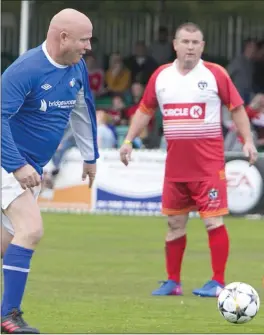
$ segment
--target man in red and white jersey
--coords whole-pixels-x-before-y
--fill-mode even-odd
[[[158,289],[154,291],[153,295],[182,295],[180,274],[182,261],[186,244],[186,226],[189,212],[197,209],[205,224],[208,234],[213,276],[203,287],[192,291],[197,296],[218,296],[225,283],[224,274],[229,251],[229,241],[228,234],[223,222],[223,216],[228,213],[223,140],[221,129],[221,108],[223,104],[229,108],[234,122],[244,141],[244,151],[251,165],[257,160],[257,151],[253,143],[248,117],[243,106],[243,101],[227,73],[220,65],[205,62],[200,58],[204,48],[203,33],[197,25],[192,23],[185,23],[177,29],[173,43],[177,58],[173,63],[161,66],[154,72],[147,85],[144,94],[124,142],[120,150],[120,160],[128,166],[132,150],[131,142],[149,122],[158,106],[162,112],[164,132],[167,142],[167,155],[162,200],[162,212],[168,216],[168,232],[166,238],[166,265],[168,277]]]

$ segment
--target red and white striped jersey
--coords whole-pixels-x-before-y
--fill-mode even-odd
[[[221,115],[222,105],[226,105],[230,111],[244,103],[235,87],[225,69],[219,65],[200,60],[196,67],[185,75],[180,74],[176,66],[177,60],[172,63],[161,66],[154,72],[147,85],[138,110],[144,113],[151,114],[155,113],[158,106],[163,116],[163,123],[164,133],[167,143],[166,178],[173,181],[200,181],[216,175],[218,173],[223,177],[224,165],[224,149],[222,131],[221,125],[222,121]]]

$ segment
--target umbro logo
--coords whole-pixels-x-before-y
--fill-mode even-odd
[[[42,85],[41,88],[45,90],[48,90],[53,87],[51,85],[46,83],[47,84]]]

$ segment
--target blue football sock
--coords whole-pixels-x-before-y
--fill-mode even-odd
[[[30,267],[30,262],[34,251],[33,250],[22,247],[12,244],[10,244],[7,249],[3,258],[3,266],[4,288],[2,302],[2,307],[1,311],[2,317],[6,315],[10,312],[15,308],[20,309],[20,307],[24,293],[25,288]]]

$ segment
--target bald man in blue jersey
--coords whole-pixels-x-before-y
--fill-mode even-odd
[[[90,41],[92,34],[92,24],[88,17],[74,9],[64,9],[56,15],[51,20],[46,40],[42,45],[30,50],[18,58],[4,73],[2,77],[1,141],[2,199],[2,242],[1,249],[3,260],[3,274],[4,288],[2,300],[2,317],[1,324],[2,332],[17,334],[25,333],[30,334],[40,333],[37,329],[29,326],[22,317],[21,306],[32,257],[35,249],[43,234],[43,227],[40,210],[37,203],[43,169],[55,152],[61,140],[66,127],[70,123],[79,149],[83,158],[83,168],[82,179],[89,177],[89,184],[91,188],[96,172],[96,161],[98,157],[96,115],[93,100],[88,81],[88,75],[86,66],[82,56],[91,48]]]

